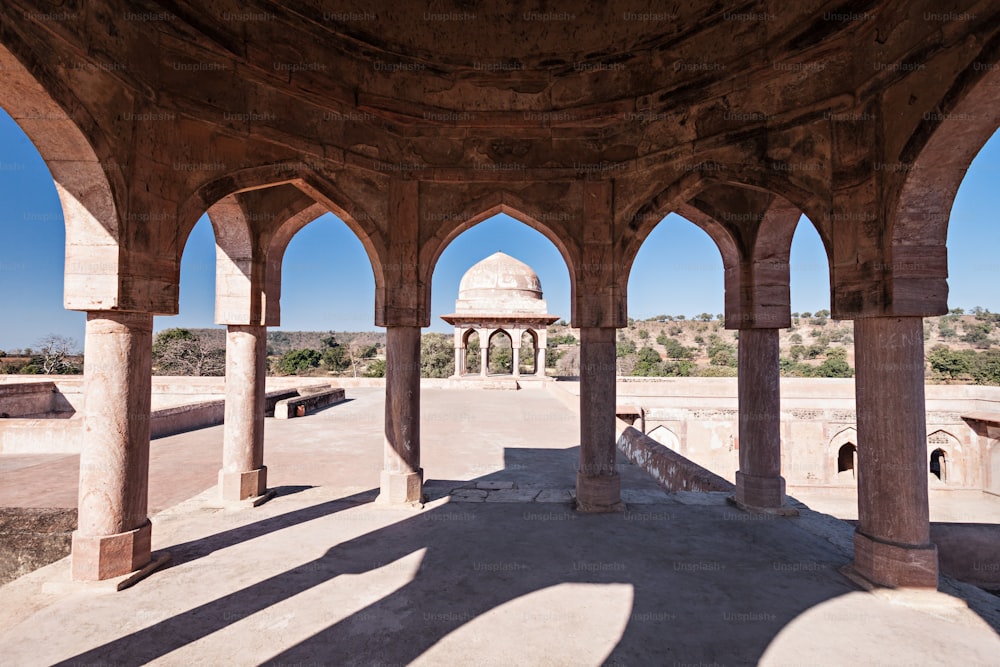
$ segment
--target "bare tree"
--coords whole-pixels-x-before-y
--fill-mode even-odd
[[[79,367],[71,361],[70,357],[76,354],[78,348],[75,340],[66,336],[50,333],[37,341],[34,361],[42,374],[62,374],[79,372]]]
[[[225,374],[225,350],[206,342],[187,329],[168,329],[159,333],[153,343],[153,365],[155,373],[166,375],[211,376],[220,376]]]

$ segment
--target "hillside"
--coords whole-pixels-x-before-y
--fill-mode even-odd
[[[630,319],[627,327],[618,332],[617,361],[619,376],[736,376],[738,331],[724,329],[721,315],[702,314],[692,319],[681,316],[662,315],[644,320]],[[945,316],[924,319],[924,336],[928,383],[1000,384],[1000,314],[977,308],[968,314],[958,308]],[[348,332],[271,330],[266,340],[271,375],[382,376],[385,366],[385,333],[381,331]],[[830,320],[828,311],[793,313],[792,326],[778,332],[782,375],[794,377],[852,377],[854,366],[853,322]],[[154,374],[221,375],[225,372],[225,328],[165,329],[154,337]],[[80,372],[83,358],[51,345],[38,352],[21,355],[0,353],[0,372],[13,373],[63,372]],[[550,374],[573,376],[579,373],[579,331],[562,321],[549,327],[547,365]],[[422,374],[426,377],[448,377],[455,371],[451,334],[424,333],[422,345]],[[496,349],[490,360],[493,372],[510,372],[510,341],[503,337],[494,341]],[[479,349],[468,350],[469,369],[478,368]],[[531,372],[527,353],[522,360],[522,372]]]
[[[620,375],[690,375],[735,376],[738,331],[725,329],[720,315],[704,314],[691,319],[680,316],[663,315],[645,320],[630,319],[628,327],[618,332],[618,369]],[[927,382],[972,382],[1000,385],[1000,314],[977,308],[967,314],[959,308],[944,316],[924,319],[925,354],[928,360]],[[848,377],[854,374],[853,322],[830,320],[828,310],[815,312],[793,313],[791,328],[779,330],[779,342],[783,376]],[[575,374],[578,365],[576,350],[580,333],[561,322],[549,328],[549,340],[558,342],[556,368],[560,374]]]

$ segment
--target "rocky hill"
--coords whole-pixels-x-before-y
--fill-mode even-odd
[[[735,376],[738,331],[724,329],[722,316],[705,313],[695,317],[663,315],[645,320],[629,319],[629,326],[618,333],[618,370],[621,375],[686,375]],[[924,323],[925,352],[928,362],[927,377],[929,382],[973,382],[1000,385],[1000,314],[977,308],[968,313],[956,308],[948,315],[926,319]],[[829,311],[793,313],[791,328],[779,331],[779,343],[783,375],[807,377],[851,377],[854,365],[853,322],[831,320]],[[561,374],[574,374],[578,367],[578,332],[562,321],[549,328],[549,340],[555,342],[556,369]]]

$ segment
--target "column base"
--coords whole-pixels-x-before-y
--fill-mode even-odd
[[[409,506],[422,507],[426,499],[422,492],[423,470],[421,469],[416,472],[408,473],[394,473],[382,470],[380,482],[380,493],[375,502],[382,505],[399,506]]]
[[[938,557],[937,548],[935,544],[909,546],[880,541],[856,531],[854,537],[854,559],[849,568],[849,572],[878,587],[903,588],[938,588]]]
[[[782,476],[772,477],[764,477],[746,474],[736,471],[736,490],[731,502],[741,509],[748,511],[762,512],[793,516],[798,515],[798,511],[785,505],[785,481]]]
[[[578,471],[577,476],[575,507],[577,511],[588,513],[600,513],[623,512],[626,508],[621,499],[621,479],[619,474],[609,475],[588,476]]]
[[[242,501],[247,499],[260,497],[265,495],[267,490],[266,480],[267,476],[267,469],[265,465],[258,469],[244,472],[227,472],[223,470],[219,470],[219,487],[222,500],[229,501]]]
[[[74,530],[72,537],[71,578],[77,581],[98,581],[126,575],[141,570],[152,561],[151,546],[151,522],[147,519],[144,524],[133,530],[113,535],[95,536],[85,536]]]

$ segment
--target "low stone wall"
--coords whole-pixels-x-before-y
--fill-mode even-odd
[[[701,492],[720,491],[732,492],[736,489],[733,484],[662,445],[621,420],[617,419],[618,447],[629,459],[648,473],[668,492],[691,491]]]
[[[150,428],[150,438],[154,439],[220,424],[224,422],[225,400],[214,400],[154,410],[151,415]]]
[[[69,555],[71,546],[71,535],[77,524],[77,509],[49,508],[0,508],[0,586],[32,571]]]
[[[83,423],[82,414],[52,413],[46,418],[18,418],[0,419],[0,454],[40,454],[45,453],[80,454]],[[153,439],[222,424],[225,416],[224,383],[218,378],[185,378],[196,385],[187,396],[202,396],[210,388],[214,388],[216,394],[208,394],[211,399],[154,409],[151,414],[150,431]],[[319,380],[290,377],[286,378],[268,378],[267,384],[269,389],[265,403],[266,414],[273,416],[277,402],[314,390],[324,391],[330,388],[330,383]],[[43,395],[46,390],[50,396],[58,396],[59,392],[53,393],[53,382],[32,382],[21,384],[0,384],[0,389],[13,389],[19,387],[42,387],[41,391],[29,390],[27,395]],[[178,378],[159,378],[153,388],[166,388],[175,398],[180,395]]]
[[[16,418],[40,415],[56,412],[72,412],[73,408],[61,395],[55,383],[50,381],[25,383],[8,383],[0,384],[0,418]]]
[[[307,392],[299,396],[280,400],[275,404],[274,415],[275,419],[287,419],[303,415],[299,414],[300,408],[305,414],[341,402],[345,400],[345,389],[332,387],[326,390]]]
[[[265,416],[274,417],[277,404],[281,401],[286,399],[293,398],[300,395],[300,391],[296,389],[288,389],[286,390],[279,390],[267,393],[265,401]]]

